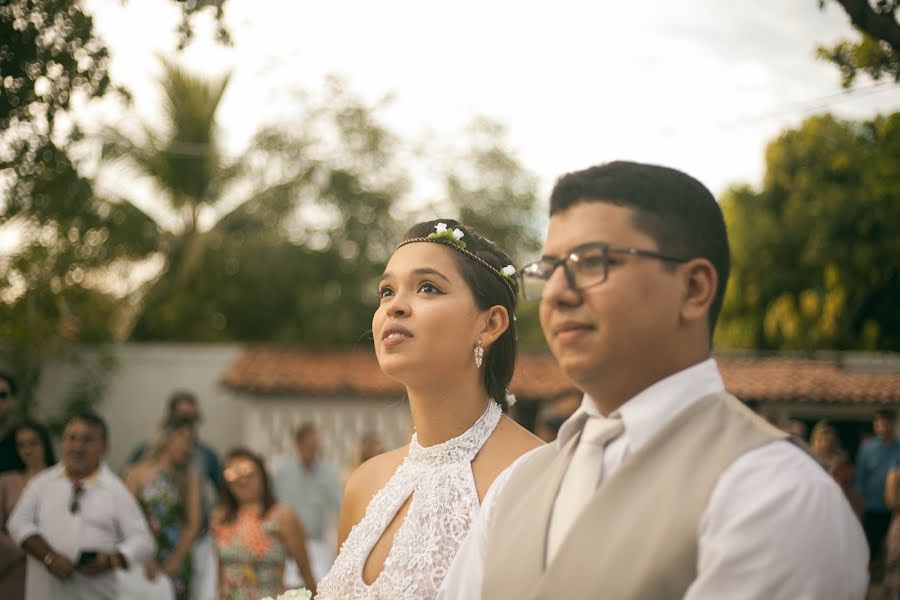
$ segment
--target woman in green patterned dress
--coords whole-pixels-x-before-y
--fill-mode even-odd
[[[161,574],[168,576],[173,583],[176,600],[190,600],[191,563],[190,550],[200,526],[200,504],[198,476],[191,465],[194,432],[191,424],[186,422],[166,423],[154,437],[145,458],[130,469],[125,476],[126,485],[141,505],[157,544],[156,558],[143,566],[146,574],[151,581]]]

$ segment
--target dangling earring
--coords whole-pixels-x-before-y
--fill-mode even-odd
[[[480,368],[482,364],[483,360],[484,350],[481,344],[482,344],[480,339],[478,339],[477,344],[474,350],[474,353],[476,368]]]

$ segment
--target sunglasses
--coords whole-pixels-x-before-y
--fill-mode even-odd
[[[256,468],[251,465],[242,464],[240,465],[229,467],[224,470],[224,477],[227,482],[232,482],[249,477],[256,474]]]
[[[80,509],[80,499],[84,492],[84,486],[79,482],[73,483],[73,488],[69,506],[69,510],[71,514],[76,514]]]

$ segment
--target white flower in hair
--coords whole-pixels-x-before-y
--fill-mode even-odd
[[[516,270],[514,266],[512,265],[507,265],[501,269],[501,273],[507,277],[511,277],[515,275],[516,274]]]
[[[442,222],[435,225],[435,229],[437,233],[442,233],[446,231],[447,231],[447,225]]]
[[[515,404],[517,400],[515,396],[511,393],[507,393],[505,399],[508,407],[511,407]]]
[[[461,240],[464,236],[464,232],[457,228],[452,231],[453,235],[456,239],[457,240]]]

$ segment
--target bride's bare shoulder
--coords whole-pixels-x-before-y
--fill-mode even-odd
[[[363,513],[372,498],[389,480],[408,453],[408,445],[376,456],[368,460],[354,470],[347,479],[344,495],[345,502],[357,513],[360,509]]]
[[[493,434],[486,444],[485,449],[489,450],[491,454],[496,454],[501,461],[506,461],[510,464],[520,456],[535,448],[545,445],[543,441],[511,418],[505,415],[500,420]]]
[[[494,431],[472,463],[473,472],[479,496],[482,499],[498,475],[520,457],[532,450],[544,445],[542,441],[529,431],[504,414]]]

